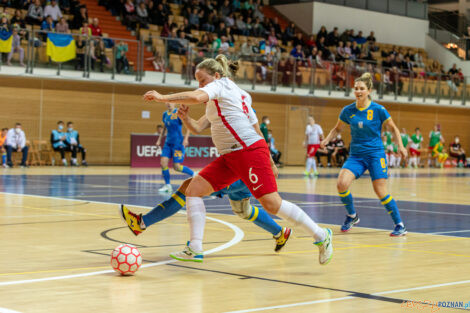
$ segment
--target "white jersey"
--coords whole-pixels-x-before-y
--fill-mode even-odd
[[[256,131],[252,125],[259,122],[251,106],[252,102],[251,96],[246,92],[238,87],[235,83],[228,78],[225,77],[214,81],[199,89],[207,93],[210,101],[206,105],[206,116],[211,125],[212,139],[219,153],[224,154],[243,149],[263,139]]]
[[[305,134],[307,135],[307,144],[310,145],[315,145],[320,144],[320,136],[323,136],[323,132],[321,126],[317,124],[314,124],[313,126],[309,124],[310,125],[307,125]]]

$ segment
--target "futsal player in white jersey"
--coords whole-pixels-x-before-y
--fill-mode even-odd
[[[203,249],[202,244],[204,231],[206,211],[202,197],[222,189],[240,179],[243,181],[267,212],[274,214],[300,227],[314,238],[314,242],[319,248],[319,264],[327,264],[331,259],[333,253],[332,240],[332,231],[320,227],[301,209],[297,205],[282,199],[277,191],[276,179],[277,169],[270,155],[269,150],[259,128],[256,116],[251,106],[251,97],[248,93],[241,89],[230,79],[239,67],[237,62],[229,63],[225,55],[219,55],[214,59],[206,59],[197,66],[195,76],[199,83],[199,89],[193,91],[176,93],[169,95],[163,95],[155,91],[148,91],[143,98],[148,101],[177,103],[185,105],[193,105],[205,103],[206,109],[206,117],[210,123],[213,142],[221,156],[212,162],[203,169],[193,178],[186,191],[187,216],[190,227],[190,240],[182,252],[173,253],[170,256],[178,260],[200,262],[203,257]]]
[[[308,116],[308,123],[306,127],[304,145],[307,149],[306,169],[305,174],[307,177],[313,173],[316,177],[318,174],[316,163],[315,156],[320,147],[321,140],[323,139],[323,131],[320,125],[316,124],[313,116]]]

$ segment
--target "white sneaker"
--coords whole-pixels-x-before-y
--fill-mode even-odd
[[[171,184],[165,184],[165,185],[158,190],[158,191],[164,193],[162,192],[167,193],[173,193],[173,189]]]
[[[6,164],[1,165],[5,168],[9,168],[10,167]]]
[[[172,253],[169,256],[176,260],[183,261],[197,262],[202,263],[203,261],[203,253],[194,251],[189,247],[190,242],[188,241],[183,251]]]
[[[319,242],[315,242],[314,244],[318,246],[319,250],[319,262],[321,265],[325,265],[329,263],[331,261],[333,254],[333,249],[332,238],[333,234],[330,228],[324,228],[325,234],[326,232],[326,237],[323,241]]]
[[[68,165],[66,160],[64,159],[62,159],[63,166],[67,166]]]

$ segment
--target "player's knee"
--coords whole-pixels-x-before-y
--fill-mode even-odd
[[[176,171],[181,172],[183,168],[183,167],[182,165],[178,163],[174,163],[173,165],[173,169]]]
[[[249,219],[251,215],[252,211],[250,201],[248,197],[247,199],[239,200],[230,200],[231,207],[233,212],[240,217],[244,219]]]
[[[343,192],[347,190],[348,190],[349,187],[346,181],[342,180],[338,180],[337,183],[337,188],[338,192]]]

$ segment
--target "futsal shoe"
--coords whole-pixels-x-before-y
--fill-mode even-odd
[[[394,237],[405,236],[407,233],[407,231],[405,227],[399,224],[398,223],[395,227],[394,232],[393,230],[390,234],[390,236]]]
[[[347,215],[345,221],[341,227],[341,231],[343,232],[347,232],[351,230],[352,227],[360,222],[360,220],[357,214],[355,214],[357,215],[353,218]]]
[[[202,263],[203,261],[203,254],[201,251],[200,253],[196,252],[189,247],[190,241],[188,241],[183,251],[179,252],[171,253],[169,256],[174,259],[181,261],[192,262],[197,262]]]
[[[136,214],[129,210],[125,205],[121,205],[120,212],[121,212],[121,216],[135,236],[139,235],[141,233],[145,230],[145,226],[142,220],[142,214]]]
[[[324,240],[319,242],[314,242],[314,243],[319,249],[319,262],[321,265],[325,265],[329,263],[331,261],[333,254],[333,245],[332,240],[333,234],[330,228],[324,228],[324,230],[326,234],[326,236]]]
[[[171,184],[166,184],[158,190],[159,192],[164,193],[171,193],[169,194],[173,193],[173,189]]]
[[[280,237],[273,237],[275,240],[276,241],[275,252],[280,252],[280,250],[284,247],[288,240],[292,232],[290,228],[284,227],[283,227],[279,236]]]

